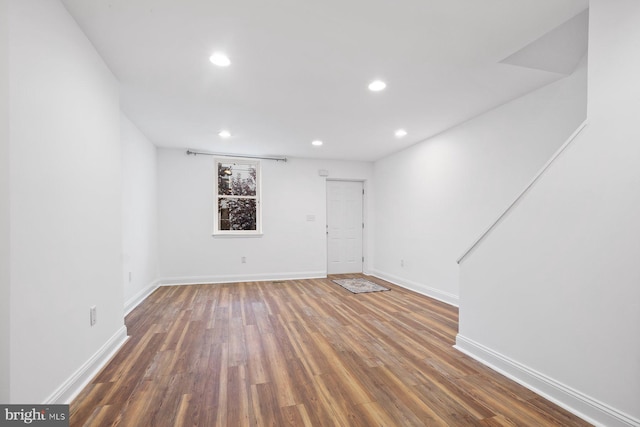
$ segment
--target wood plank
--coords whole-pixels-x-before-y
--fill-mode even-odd
[[[70,426],[333,426],[442,426],[446,425],[497,426],[534,425],[583,427],[589,424],[452,348],[457,331],[458,309],[375,278],[366,278],[392,289],[388,292],[353,295],[331,281],[336,278],[367,276],[347,275],[322,279],[210,285],[169,286],[159,288],[125,318],[131,338],[70,405]]]

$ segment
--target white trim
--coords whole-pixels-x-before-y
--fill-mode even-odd
[[[585,119],[578,127],[538,172],[529,183],[500,215],[473,243],[456,261],[458,264],[462,263],[465,259],[485,238],[513,209],[537,182],[546,171],[574,140],[587,125],[587,121]]]
[[[233,238],[236,237],[260,237],[263,235],[262,228],[262,193],[261,163],[259,159],[253,160],[238,158],[222,158],[216,157],[214,160],[214,171],[215,175],[214,182],[213,230],[212,235],[215,237],[224,236]],[[256,173],[256,196],[219,195],[219,181],[218,168],[220,163],[232,163],[240,165],[250,165],[255,167]],[[256,230],[219,230],[220,222],[218,207],[218,203],[221,198],[237,199],[252,200],[256,200]]]
[[[157,289],[159,285],[157,281],[153,281],[146,287],[142,289],[134,295],[128,300],[126,302],[124,308],[124,315],[126,316],[152,293]]]
[[[126,326],[123,325],[96,353],[92,356],[74,373],[66,380],[48,397],[44,400],[43,404],[69,404],[82,390],[99,372],[128,339]]]
[[[619,427],[640,427],[640,420],[639,420],[558,381],[470,339],[458,334],[456,338],[456,349],[551,401],[596,426]]]
[[[212,234],[212,237],[216,239],[223,238],[260,238],[264,236],[264,233],[257,233],[252,231],[251,234],[249,234],[241,232],[227,232],[223,233],[219,232],[215,234]]]
[[[195,276],[167,277],[161,278],[156,282],[161,286],[204,284],[216,284],[225,283],[248,282],[269,281],[292,280],[308,279],[327,278],[327,271],[311,271],[309,272],[271,273],[244,275],[205,276]]]
[[[394,284],[421,294],[440,301],[453,306],[458,307],[459,303],[459,296],[433,288],[426,285],[408,280],[376,270],[372,270],[370,274],[375,277],[382,279]]]
[[[362,179],[350,179],[326,178],[325,181],[325,232],[324,237],[326,249],[326,256],[327,274],[337,274],[364,273],[365,269],[365,260],[367,259],[365,226],[367,231],[368,229],[365,214],[366,201],[365,197],[368,192],[366,188],[366,180]],[[360,230],[361,234],[361,255],[360,271],[335,272],[329,273],[330,262],[329,249],[330,245],[329,236],[329,212],[330,204],[328,199],[329,197],[329,189],[328,182],[339,182],[360,183],[361,185],[362,192],[360,200],[361,204],[361,220],[362,226]]]

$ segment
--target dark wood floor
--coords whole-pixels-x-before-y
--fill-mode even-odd
[[[381,281],[369,278],[392,289],[387,292],[354,295],[326,279],[271,282],[161,287],[125,318],[131,338],[97,377],[81,393],[71,405],[71,426],[289,426],[585,426],[589,424],[453,349],[458,323],[458,309]]]

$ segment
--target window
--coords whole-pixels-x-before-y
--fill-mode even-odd
[[[256,235],[261,233],[260,184],[260,161],[252,161],[232,159],[215,159],[215,168],[217,172],[215,189],[214,224],[214,234],[221,235],[227,234],[236,235]]]

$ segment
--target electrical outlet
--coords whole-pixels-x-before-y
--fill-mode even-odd
[[[132,280],[132,272],[129,272],[128,275],[128,279],[130,283]]]
[[[242,257],[241,258],[241,263],[244,263],[242,264],[246,263],[246,257],[244,256]]]
[[[404,259],[401,259],[400,262],[400,266],[403,267],[404,267]]]
[[[90,325],[93,326],[96,324],[97,320],[97,309],[95,305],[90,307]]]

